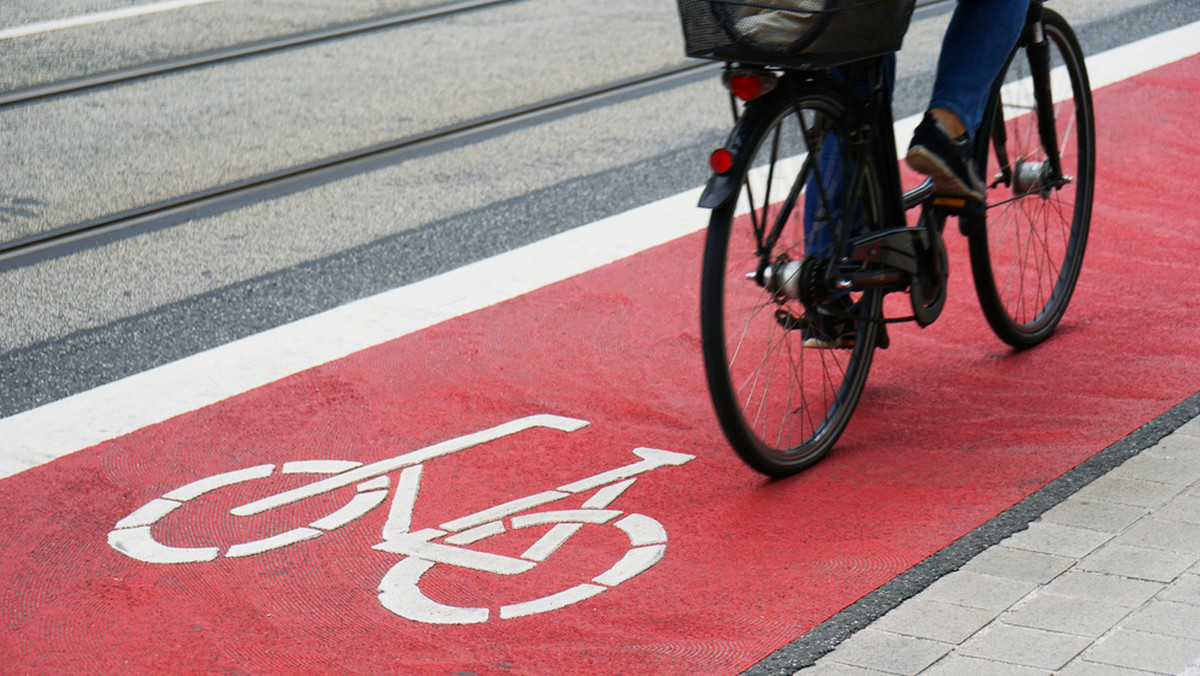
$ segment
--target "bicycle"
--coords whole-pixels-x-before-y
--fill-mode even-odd
[[[679,0],[688,55],[726,62],[723,81],[730,94],[735,123],[724,145],[709,157],[713,172],[699,203],[712,211],[706,237],[701,284],[701,330],[707,382],[718,421],[731,446],[747,464],[766,475],[787,477],[825,458],[846,427],[862,395],[875,350],[889,347],[886,324],[909,320],[926,327],[938,318],[946,301],[948,264],[943,232],[948,217],[956,217],[967,246],[981,309],[997,336],[1018,350],[1046,341],[1060,322],[1078,280],[1089,228],[1094,178],[1094,118],[1084,55],[1072,28],[1061,15],[1031,0],[1021,37],[994,84],[973,153],[988,182],[986,203],[933,193],[931,180],[903,193],[892,121],[888,56],[898,50],[913,10],[913,0],[826,1],[805,11],[740,0]],[[748,8],[792,11],[809,29],[787,45],[759,44],[738,33],[736,21]],[[804,338],[837,321],[855,323],[856,339],[846,350],[803,347]],[[882,299],[888,293],[908,293],[912,315],[885,318]],[[916,226],[907,225],[907,212],[918,209]]]
[[[143,563],[174,565],[211,562],[222,556],[234,559],[260,555],[321,537],[367,515],[393,495],[379,543],[373,549],[403,556],[377,584],[381,606],[406,620],[432,624],[478,624],[497,618],[505,620],[552,611],[583,601],[642,574],[665,557],[667,532],[657,520],[639,513],[625,513],[610,506],[645,472],[688,463],[695,456],[651,448],[635,448],[638,461],[440,523],[436,528],[411,529],[424,463],[537,427],[571,433],[589,425],[586,421],[552,415],[533,415],[366,465],[346,460],[309,460],[256,466],[210,476],[171,490],[119,520],[107,536],[111,548]],[[458,606],[432,599],[421,590],[421,578],[437,564],[506,576],[528,572],[564,546],[584,525],[606,525],[620,529],[629,540],[628,550],[607,569],[585,581],[544,596],[496,607]],[[354,486],[353,496],[341,507],[304,525],[269,536],[226,546],[181,547],[159,541],[153,532],[157,523],[213,491],[280,475],[326,475],[321,479],[232,508],[233,516],[249,517]],[[520,529],[550,525],[549,529],[517,557],[468,548],[477,543]],[[531,510],[594,491],[577,509]],[[392,491],[389,474],[400,471]]]

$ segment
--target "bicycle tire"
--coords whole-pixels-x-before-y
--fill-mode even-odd
[[[994,177],[988,188],[986,225],[969,236],[970,257],[977,295],[986,319],[997,336],[1019,350],[1044,342],[1056,329],[1073,294],[1081,270],[1089,229],[1094,185],[1095,131],[1091,94],[1082,49],[1069,24],[1057,13],[1045,8],[1043,16],[1044,33],[1049,47],[1055,123],[1063,174],[1071,179],[1068,183],[1047,188],[1039,183],[1047,156],[1038,133],[1037,110],[1025,44],[1017,47],[997,82],[1004,85],[994,90],[982,128],[992,132],[980,135],[976,160]],[[998,144],[1004,147],[1002,158],[996,150]]]
[[[811,315],[802,301],[769,291],[762,283],[756,224],[772,221],[785,224],[778,239],[764,256],[773,262],[800,261],[805,247],[803,211],[831,207],[824,190],[800,190],[799,186],[824,185],[820,162],[802,160],[821,156],[817,145],[845,157],[844,133],[846,102],[839,93],[810,84],[795,98],[778,93],[751,103],[732,133],[728,146],[750,159],[740,159],[730,171],[737,186],[736,194],[714,209],[707,232],[701,284],[701,328],[707,380],[715,414],[730,445],[749,466],[769,476],[785,477],[811,466],[826,455],[843,432],[861,396],[882,325],[872,321],[856,321],[857,338],[852,349],[817,349],[802,347],[804,323]],[[867,228],[876,229],[882,207],[881,181],[870,162],[864,170],[859,211]],[[877,319],[882,311],[880,291],[847,295],[863,315]]]

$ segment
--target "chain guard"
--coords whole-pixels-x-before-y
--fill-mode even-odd
[[[928,326],[938,318],[943,310],[947,299],[948,263],[947,249],[938,229],[931,228],[928,232],[931,246],[922,247],[918,272],[912,275],[910,285],[910,299],[915,320],[922,327]]]

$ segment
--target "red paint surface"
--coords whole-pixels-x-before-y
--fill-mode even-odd
[[[1097,93],[1099,188],[1092,235],[1079,288],[1058,336],[1033,352],[1014,354],[990,334],[976,307],[961,238],[952,236],[952,296],[942,320],[925,331],[908,325],[892,330],[892,349],[879,355],[862,404],[841,445],[818,467],[788,481],[768,482],[738,463],[715,427],[703,382],[696,313],[701,236],[689,237],[515,300],[423,331],[5,479],[0,500],[0,671],[139,673],[734,673],[753,663],[1200,389],[1200,195],[1193,172],[1200,147],[1200,58],[1191,58]],[[643,475],[613,507],[654,516],[670,534],[665,560],[633,580],[561,611],[470,626],[434,626],[402,620],[379,605],[374,587],[400,557],[376,550],[386,507],[319,539],[251,558],[169,566],[144,564],[113,551],[104,539],[117,520],[169,490],[217,472],[294,459],[335,458],[374,461],[536,412],[584,418],[593,425],[576,433],[530,432],[427,463],[414,523],[416,529],[631,462],[637,445],[690,453],[696,460]],[[590,579],[624,551],[616,529],[595,527],[532,573],[508,578],[438,568],[427,577],[426,593],[457,605],[495,605],[528,599]],[[238,521],[224,511],[238,500],[284,488],[284,480],[270,479],[212,494],[163,521],[157,535],[178,544],[226,544],[304,524],[324,505],[345,501],[350,487],[320,503]],[[479,548],[513,554],[531,538],[522,531]]]

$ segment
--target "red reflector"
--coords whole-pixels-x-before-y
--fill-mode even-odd
[[[723,148],[715,151],[710,155],[710,166],[716,173],[721,174],[728,172],[733,167],[733,155],[727,150]]]
[[[731,92],[739,98],[745,101],[749,101],[755,99],[763,93],[764,85],[762,78],[756,74],[748,73],[739,73],[733,75],[729,81],[729,87]]]

